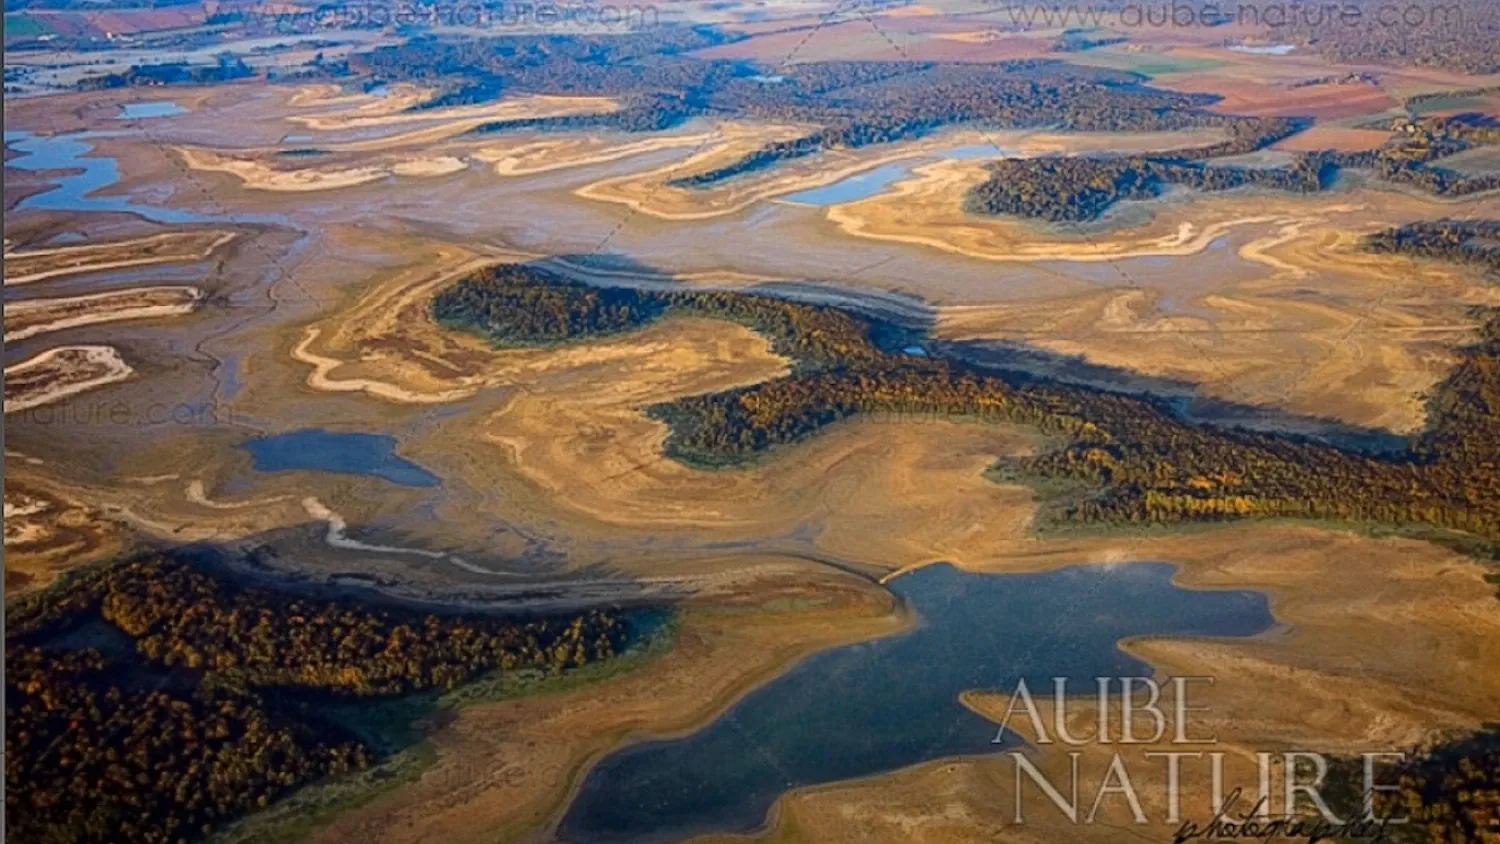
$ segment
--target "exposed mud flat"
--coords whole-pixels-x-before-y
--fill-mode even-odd
[[[99,345],[60,347],[43,352],[25,361],[5,368],[5,387],[4,412],[8,414],[38,407],[102,386],[129,379],[135,373],[114,347]]]
[[[948,760],[855,782],[793,792],[780,801],[765,835],[704,838],[699,840],[938,841],[1118,841],[1122,826],[1153,839],[1170,839],[1182,822],[1168,820],[1170,807],[1164,760],[1145,753],[1202,751],[1204,758],[1182,760],[1180,817],[1203,825],[1213,818],[1207,753],[1224,753],[1225,793],[1242,786],[1248,797],[1240,809],[1248,810],[1258,787],[1255,752],[1309,751],[1353,755],[1363,752],[1401,752],[1445,729],[1475,729],[1500,706],[1494,649],[1486,645],[1500,635],[1492,587],[1473,562],[1425,543],[1408,540],[1376,540],[1316,529],[1257,525],[1225,528],[1193,536],[1037,543],[1035,553],[996,558],[978,568],[987,571],[1031,570],[1068,553],[1075,560],[1169,559],[1183,563],[1177,580],[1186,587],[1267,589],[1284,630],[1248,640],[1136,639],[1125,644],[1127,651],[1150,662],[1163,684],[1171,677],[1213,677],[1189,683],[1188,705],[1207,709],[1188,714],[1187,736],[1210,743],[1189,747],[1173,745],[1174,723],[1160,741],[1121,746],[1119,695],[1110,701],[1111,743],[1061,744],[1055,731],[1050,688],[1034,689],[1051,744],[1036,744],[1027,754],[1047,777],[1069,794],[1069,752],[1079,752],[1080,821],[1087,815],[1115,753],[1121,754],[1147,821],[1139,826],[1121,794],[1105,795],[1094,823],[1073,823],[1028,782],[1021,798],[1025,823],[1016,824],[1016,764],[1007,757]],[[1089,739],[1097,735],[1097,707],[1091,686],[1069,701],[1066,722],[1071,735]],[[964,701],[997,724],[1005,720],[1010,691],[974,690]],[[1023,710],[1009,722],[1027,740],[1037,739]],[[1435,646],[1455,655],[1439,665],[1426,656]],[[1275,805],[1281,805],[1282,770],[1271,779]],[[1137,722],[1136,736],[1152,734],[1145,718]],[[1172,712],[1170,684],[1161,707]]]
[[[350,110],[303,127],[328,134],[334,169],[449,157],[487,164],[447,178],[366,179],[310,204],[291,191],[242,190],[248,179],[215,177],[215,201],[235,211],[275,207],[310,232],[227,254],[229,268],[254,264],[230,320],[115,326],[131,343],[57,348],[8,369],[6,411],[35,408],[117,380],[135,401],[223,399],[231,412],[193,425],[98,429],[67,442],[33,419],[12,417],[37,455],[7,454],[7,570],[42,583],[63,567],[104,555],[118,536],[274,550],[279,573],[329,584],[378,582],[382,590],[443,601],[533,608],[564,600],[689,602],[677,649],[636,674],[546,697],[462,709],[433,735],[436,765],[420,779],[337,818],[316,840],[415,841],[546,834],[587,764],[629,737],[690,730],[813,649],[900,629],[907,619],[865,575],[945,560],[989,572],[1141,559],[1181,561],[1187,585],[1273,590],[1284,633],[1249,642],[1137,641],[1127,646],[1165,673],[1220,674],[1204,731],[1218,731],[1226,750],[1414,742],[1428,727],[1467,726],[1499,708],[1492,591],[1473,562],[1422,543],[1258,523],[1186,534],[1035,537],[1032,492],[985,478],[996,457],[1040,447],[1030,432],[947,420],[872,418],[848,422],[746,468],[700,472],[662,458],[663,426],[643,413],[653,402],[778,376],[788,366],[757,334],[726,321],[670,319],[633,334],[549,349],[501,349],[432,324],[426,303],[441,286],[488,262],[539,257],[502,245],[523,224],[625,252],[652,236],[711,254],[687,283],[740,285],[769,279],[750,225],[805,211],[784,244],[821,256],[898,246],[918,258],[907,291],[951,290],[933,279],[980,265],[993,285],[968,290],[970,309],[937,307],[941,340],[1007,340],[1204,385],[1217,393],[1404,429],[1417,423],[1417,394],[1441,373],[1473,328],[1462,307],[1497,300],[1472,274],[1358,251],[1360,234],[1411,218],[1496,214],[1490,200],[1453,205],[1356,190],[1302,201],[1234,194],[1152,204],[1149,221],[1068,233],[961,215],[961,192],[977,172],[974,160],[922,167],[890,193],[819,214],[762,200],[870,168],[910,147],[823,161],[830,169],[751,176],[726,193],[678,197],[662,184],[689,169],[628,173],[635,157],[697,148],[698,131],[622,141],[585,136],[451,141],[479,112],[400,114],[394,104],[322,90],[293,108]],[[1010,769],[964,759],[787,796],[766,838],[867,841],[1114,838],[1120,828],[1010,827]],[[239,445],[273,430],[322,423],[392,434],[403,454],[442,477],[442,494],[318,472],[252,475]],[[127,190],[182,185],[173,161],[154,146],[119,139],[99,147],[120,157]],[[618,162],[624,179],[581,201],[563,170]],[[267,149],[230,150],[237,138],[196,136],[173,142],[274,170]],[[638,282],[645,272],[571,260],[574,277]],[[884,294],[903,279],[862,269],[852,268],[848,285]],[[1129,262],[1159,260],[1170,284],[1135,286]],[[740,148],[719,147],[692,166],[721,163],[768,138],[750,126]],[[245,109],[285,117],[281,90]],[[651,219],[620,221],[621,202]],[[995,713],[995,699],[971,698],[976,711]],[[1055,776],[1067,758],[1040,757]],[[1069,151],[1066,137],[1034,150]]]
[[[9,595],[18,595],[50,585],[61,572],[81,562],[96,559],[119,549],[121,536],[118,526],[102,518],[100,513],[76,502],[8,478],[5,486],[4,509],[5,588]],[[8,454],[6,460],[20,459],[18,455]]]
[[[678,221],[703,220],[738,213],[762,201],[832,184],[901,159],[922,159],[949,148],[992,147],[994,157],[1035,155],[1096,149],[1123,151],[1165,149],[1220,140],[1221,133],[1205,130],[1178,132],[1099,134],[1059,134],[1012,130],[983,131],[964,129],[943,131],[918,140],[851,150],[826,150],[815,155],[778,162],[776,166],[727,179],[721,183],[698,187],[672,185],[673,180],[721,167],[770,142],[791,140],[806,133],[809,127],[768,127],[730,122],[720,127],[721,138],[685,159],[649,171],[601,180],[575,191],[582,198],[625,204],[636,211],[659,219]]]
[[[1124,644],[1131,654],[1150,662],[1163,682],[1174,676],[1214,677],[1191,684],[1189,735],[1214,744],[1190,749],[1224,753],[1226,782],[1254,791],[1254,752],[1300,750],[1353,754],[1374,749],[1402,750],[1444,728],[1474,728],[1500,703],[1500,685],[1470,679],[1497,666],[1483,643],[1497,633],[1492,590],[1472,562],[1421,542],[1364,538],[1312,528],[1257,525],[1223,528],[1188,536],[1135,536],[1041,541],[1018,535],[973,569],[992,572],[1036,571],[1083,561],[1106,565],[1132,560],[1172,559],[1183,565],[1177,581],[1188,588],[1270,588],[1280,629],[1249,640],[1137,639]],[[467,708],[433,738],[439,762],[422,784],[342,815],[318,840],[414,841],[502,830],[513,838],[555,825],[585,767],[618,744],[617,719],[597,712],[622,713],[634,738],[669,737],[696,729],[769,674],[762,657],[787,666],[796,652],[771,646],[767,637],[779,622],[801,642],[827,647],[837,638],[807,638],[813,622],[832,637],[900,627],[894,616],[827,616],[828,604],[780,617],[757,610],[688,612],[678,649],[639,675],[556,699],[545,713],[531,700]],[[1024,797],[1025,823],[1015,824],[1015,763],[1002,756],[945,760],[870,778],[791,792],[778,802],[763,835],[705,837],[693,840],[941,841],[1116,841],[1119,827],[1133,822],[1124,798],[1103,800],[1096,823],[1075,826],[1033,789]],[[1171,727],[1162,742],[1119,746],[1119,714],[1111,715],[1115,744],[1049,745],[1027,754],[1067,794],[1069,751],[1081,751],[1079,785],[1085,814],[1115,751],[1123,754],[1148,823],[1139,829],[1170,834],[1181,822],[1167,822],[1168,795],[1162,761],[1143,754],[1173,750]],[[1182,768],[1181,815],[1210,818],[1207,762],[1186,760]],[[1093,737],[1097,716],[1090,700],[1073,699],[1066,720],[1072,736]],[[963,700],[983,716],[1002,722],[1008,693],[976,689]],[[465,778],[466,787],[455,791],[440,772],[478,767],[505,775]],[[676,702],[683,678],[708,690],[690,706]],[[1432,646],[1452,648],[1453,664],[1434,668],[1424,656]],[[767,580],[745,599],[779,601],[785,595]],[[725,671],[741,678],[734,694],[719,698]],[[509,749],[519,733],[529,745],[525,764]],[[1046,728],[1053,729],[1045,689],[1037,691]],[[1021,716],[1010,721],[1023,737],[1035,738]],[[720,618],[728,625],[713,635],[703,621]]]
[[[426,178],[446,175],[463,170],[467,165],[463,160],[450,156],[415,156],[391,159],[383,158],[362,166],[342,167],[276,167],[264,161],[233,157],[203,150],[183,148],[178,150],[187,167],[198,171],[227,173],[237,178],[247,189],[288,192],[307,192],[331,190],[364,184],[392,177]]]
[[[191,313],[203,298],[202,290],[189,286],[156,286],[111,291],[80,296],[30,299],[7,303],[4,316],[6,342],[13,342],[50,332],[100,323],[176,316]]]
[[[814,650],[900,630],[907,620],[888,594],[853,576],[784,568],[770,570],[711,602],[695,602],[685,610],[674,648],[642,670],[604,683],[537,698],[466,707],[431,738],[438,759],[413,786],[390,792],[340,817],[310,839],[321,842],[350,841],[411,842],[460,839],[477,834],[514,840],[545,834],[578,781],[582,768],[614,747],[623,736],[686,732],[714,718],[737,698]]]
[[[494,173],[501,176],[527,176],[564,169],[600,164],[659,151],[683,148],[698,149],[723,138],[719,131],[680,134],[666,134],[650,136],[643,140],[621,140],[617,138],[578,136],[488,144],[477,149],[473,156],[477,160],[492,164]]]
[[[427,122],[443,123],[452,135],[486,122],[564,116],[573,114],[604,113],[619,109],[614,98],[534,95],[518,97],[480,105],[414,110],[408,109],[428,99],[426,93],[405,87],[394,95],[369,99],[358,94],[351,99],[336,97],[331,99],[316,92],[303,99],[292,99],[293,105],[334,109],[315,114],[293,114],[287,120],[314,131],[329,132]]]
[[[965,214],[958,208],[962,191],[983,175],[969,162],[944,162],[919,169],[920,178],[896,185],[895,194],[831,207],[826,215],[849,235],[913,243],[997,262],[1102,263],[1115,269],[1112,291],[943,309],[936,332],[945,338],[1007,340],[1124,369],[1197,383],[1215,397],[1405,432],[1423,425],[1425,394],[1453,364],[1452,349],[1468,341],[1477,325],[1469,306],[1500,302],[1500,295],[1475,272],[1450,266],[1364,252],[1362,237],[1392,224],[1453,214],[1453,204],[1387,191],[1355,190],[1318,197],[1296,198],[1239,193],[1156,201],[1148,222],[1092,231],[1077,227],[1051,227]],[[1260,275],[1225,282],[1206,270],[1173,283],[1143,284],[1114,262],[1132,258],[1216,260],[1207,253],[1232,242],[1237,260],[1263,268]],[[1495,214],[1493,198],[1463,203],[1467,214]]]
[[[167,232],[143,237],[105,242],[11,251],[8,247],[4,257],[6,286],[27,284],[61,276],[165,263],[184,262],[204,259],[237,236],[235,232],[207,230]]]

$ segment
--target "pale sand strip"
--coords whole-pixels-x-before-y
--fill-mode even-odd
[[[30,377],[42,383],[33,389],[21,389],[13,400],[8,393],[4,400],[4,413],[8,414],[37,407],[102,386],[129,379],[135,372],[113,347],[100,345],[60,347],[43,352],[23,362],[5,368],[4,376],[8,386]],[[49,367],[55,370],[49,377],[47,372]]]
[[[562,116],[589,113],[607,113],[619,109],[618,102],[608,97],[556,96],[539,95],[522,97],[488,104],[406,112],[407,102],[400,103],[400,109],[392,113],[384,109],[376,110],[386,113],[342,113],[290,116],[288,120],[315,131],[328,131],[385,126],[416,122],[441,121],[472,127],[486,122]]]
[[[1325,221],[1330,215],[1355,213],[1365,207],[1357,204],[1326,205],[1304,213],[1253,214],[1203,223],[1185,220],[1178,223],[1174,232],[1125,238],[1109,234],[1093,237],[1039,239],[1016,220],[1001,217],[987,218],[963,213],[961,203],[966,190],[986,177],[983,166],[970,161],[944,161],[914,169],[912,178],[895,183],[889,192],[869,199],[828,207],[826,217],[848,235],[923,246],[963,256],[999,262],[1052,262],[1100,263],[1139,257],[1184,257],[1199,254],[1219,238],[1239,227],[1272,223],[1282,228],[1277,236],[1254,242],[1240,256],[1284,272],[1294,269],[1266,255],[1264,250],[1296,238],[1305,224]]]
[[[728,122],[720,125],[722,139],[685,160],[641,173],[609,178],[580,188],[574,194],[587,199],[621,203],[641,213],[672,221],[700,220],[736,213],[758,202],[828,185],[891,163],[925,159],[953,147],[995,147],[995,157],[1027,157],[1102,148],[1120,151],[1148,151],[1216,140],[1219,133],[1187,132],[1128,133],[1107,135],[1096,133],[1059,134],[1020,130],[981,131],[970,129],[952,129],[907,142],[854,149],[830,149],[808,157],[783,161],[773,167],[700,188],[679,187],[668,184],[672,179],[720,167],[763,146],[767,141],[790,140],[807,132],[807,127]],[[938,164],[961,165],[965,172],[984,172],[980,159],[944,159]]]
[[[174,149],[190,169],[209,172],[220,172],[235,176],[246,189],[280,192],[312,192],[351,187],[376,181],[392,176],[424,178],[446,175],[463,170],[467,165],[462,159],[448,156],[416,157],[355,167],[321,169],[316,167],[305,167],[294,169],[277,169],[261,161],[227,157],[205,150],[179,147]]]
[[[202,237],[200,232],[167,232],[135,239],[71,246],[56,247],[5,253],[7,271],[20,262],[23,266],[32,259],[52,256],[73,257],[80,259],[62,265],[16,275],[6,274],[4,281],[5,286],[25,284],[59,276],[150,264],[201,260],[237,236],[236,232],[222,232],[200,249],[182,253],[148,254],[141,257],[89,262],[87,257],[92,254],[135,249],[151,249],[160,244],[178,240],[191,241]]]
[[[702,145],[716,137],[716,133],[656,137],[631,143],[607,145],[591,150],[587,139],[565,139],[538,141],[512,146],[499,145],[481,148],[473,157],[481,162],[493,163],[495,174],[503,176],[522,176],[611,162],[628,157],[664,150]]]
[[[386,382],[368,378],[336,379],[331,377],[332,372],[343,365],[345,361],[320,355],[311,351],[310,347],[320,336],[321,330],[313,325],[305,329],[303,338],[291,352],[293,359],[313,366],[314,370],[306,379],[307,385],[313,389],[332,392],[363,392],[379,398],[402,403],[423,404],[436,404],[458,400],[474,394],[475,388],[455,389],[432,393],[421,393],[405,389]]]
[[[202,291],[192,286],[156,286],[69,297],[25,300],[7,304],[4,315],[6,326],[4,341],[8,343],[50,332],[94,324],[140,319],[183,315],[192,312],[204,298]]]

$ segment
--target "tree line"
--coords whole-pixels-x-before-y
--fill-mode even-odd
[[[56,586],[8,608],[6,679],[6,799],[10,829],[17,840],[71,842],[176,842],[198,838],[241,814],[260,808],[308,782],[364,767],[375,752],[351,733],[281,702],[285,693],[360,698],[453,688],[483,672],[528,667],[559,671],[612,657],[625,642],[626,625],[619,611],[597,610],[566,616],[527,618],[429,614],[344,600],[316,600],[233,582],[172,556],[152,555],[77,573]],[[104,646],[69,646],[69,635],[104,625],[129,643],[106,655]]]
[[[1003,214],[1061,222],[1081,222],[1099,218],[1118,201],[1153,198],[1167,185],[1180,185],[1203,191],[1223,191],[1247,186],[1309,194],[1324,189],[1333,168],[1322,154],[1300,155],[1292,166],[1284,168],[1213,166],[1198,161],[1142,156],[1096,158],[1051,156],[1026,159],[1006,159],[990,164],[988,177],[967,194],[964,207],[976,213]]]
[[[1500,726],[1490,725],[1471,733],[1440,738],[1410,749],[1402,758],[1383,759],[1375,769],[1375,784],[1382,788],[1372,795],[1376,818],[1409,819],[1407,823],[1385,826],[1385,839],[1393,844],[1470,844],[1493,841],[1500,836]],[[1364,759],[1354,757],[1331,760],[1325,781],[1333,810],[1342,817],[1360,817],[1364,810]]]
[[[851,149],[921,137],[947,125],[970,124],[1003,128],[1051,126],[1070,131],[1161,131],[1209,126],[1232,126],[1260,122],[1252,118],[1232,118],[1198,110],[1207,100],[1141,85],[1139,78],[1048,61],[1030,61],[985,64],[904,63],[911,67],[843,87],[829,87],[828,75],[836,80],[853,77],[844,66],[825,73],[817,64],[802,68],[777,83],[746,91],[742,87],[730,89],[722,104],[732,113],[743,113],[765,120],[820,124],[821,128],[795,139],[769,143],[726,165],[672,180],[679,187],[704,187],[787,160],[835,149]]]
[[[1257,151],[1305,127],[1300,121],[1232,123],[1236,134],[1227,142],[1142,156],[1051,156],[1028,159],[1003,159],[990,164],[988,176],[966,194],[965,208],[978,214],[1004,214],[1056,222],[1080,222],[1096,219],[1119,201],[1153,198],[1167,185],[1180,185],[1211,192],[1250,187],[1305,193],[1318,192],[1330,186],[1341,168],[1370,170],[1381,180],[1413,187],[1439,196],[1456,197],[1500,188],[1500,174],[1467,175],[1438,165],[1439,160],[1476,146],[1500,143],[1500,127],[1471,116],[1436,118],[1401,124],[1404,131],[1378,149],[1359,152],[1318,151],[1298,154],[1289,166],[1262,168],[1210,164],[1211,159]]]
[[[1456,0],[1433,4],[1400,4],[1382,0],[1352,0],[1336,5],[1280,8],[1280,20],[1272,22],[1280,36],[1342,64],[1386,64],[1425,66],[1478,75],[1500,72],[1500,53],[1495,46],[1500,30],[1500,8],[1490,0]],[[1264,20],[1269,23],[1276,8],[1265,6]]]
[[[1500,276],[1500,221],[1488,220],[1461,220],[1444,218],[1436,221],[1419,221],[1392,228],[1369,236],[1366,240],[1366,247],[1372,251],[1439,259],[1478,266]]]
[[[655,291],[626,288],[602,288],[573,281],[541,268],[524,264],[504,264],[471,273],[433,296],[430,306],[435,319],[444,326],[472,331],[500,345],[547,344],[583,340],[643,326],[668,313],[734,320],[767,336],[776,351],[807,364],[829,366],[871,360],[880,354],[871,341],[869,324],[839,309],[825,306],[795,305],[776,298],[719,290]]]
[[[1500,129],[1471,120],[1437,118],[1418,120],[1410,131],[1377,151],[1346,153],[1329,150],[1299,155],[1288,168],[1214,167],[1209,160],[1258,151],[1308,126],[1308,120],[1224,115],[1204,109],[1216,98],[1152,88],[1142,76],[1046,60],[970,63],[919,61],[838,61],[802,63],[771,71],[747,61],[695,58],[692,51],[743,37],[704,26],[670,26],[624,35],[520,35],[478,39],[424,36],[353,55],[350,70],[375,82],[411,81],[438,87],[438,93],[414,110],[490,101],[516,92],[616,97],[619,107],[611,112],[486,122],[470,131],[475,134],[521,130],[662,131],[698,116],[737,117],[817,126],[800,137],[767,144],[721,166],[671,179],[672,187],[700,188],[820,152],[911,140],[947,126],[968,124],[998,128],[1053,127],[1065,131],[1164,131],[1211,127],[1229,135],[1225,141],[1145,156],[1083,158],[1074,162],[1001,160],[990,177],[967,195],[967,208],[978,213],[1003,213],[1055,221],[1093,220],[1118,201],[1151,197],[1170,184],[1217,191],[1246,186],[1303,192],[1325,189],[1340,168],[1370,170],[1382,179],[1448,197],[1500,188],[1500,174],[1467,175],[1441,166],[1438,160],[1475,145],[1500,142]]]
[[[1225,428],[1186,421],[1156,399],[978,369],[939,358],[883,351],[873,340],[877,324],[837,308],[802,304],[747,292],[681,291],[666,294],[622,290],[617,293],[656,302],[639,312],[681,312],[732,319],[767,333],[778,350],[796,361],[792,371],[782,378],[723,392],[686,397],[647,409],[671,426],[665,448],[670,456],[690,463],[724,465],[752,461],[770,449],[795,443],[842,419],[862,414],[937,414],[1030,426],[1055,436],[1059,446],[1034,456],[1002,460],[996,470],[1020,479],[1068,480],[1079,492],[1051,503],[1048,516],[1063,522],[1170,523],[1257,517],[1286,517],[1429,527],[1468,534],[1493,543],[1500,535],[1500,335],[1500,311],[1485,311],[1481,342],[1460,351],[1461,361],[1432,396],[1429,427],[1401,455],[1371,455],[1299,436]]]

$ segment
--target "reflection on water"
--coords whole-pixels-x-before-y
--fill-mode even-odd
[[[909,174],[909,164],[893,163],[880,166],[874,169],[845,178],[825,186],[797,192],[784,197],[785,201],[802,204],[822,206],[854,201],[872,196],[883,191],[889,184]]]
[[[865,199],[883,192],[890,184],[911,175],[914,167],[938,159],[963,160],[1007,157],[1014,154],[994,144],[981,143],[952,146],[909,159],[882,165],[870,170],[847,177],[831,184],[794,193],[782,197],[783,201],[814,206],[825,206]]]
[[[1229,50],[1254,55],[1264,55],[1283,56],[1288,55],[1296,50],[1296,46],[1291,44],[1259,45],[1247,45],[1241,44],[1229,46]]]
[[[187,113],[187,109],[171,101],[150,101],[124,104],[118,119],[127,120],[163,117]]]
[[[994,752],[995,725],[959,704],[959,694],[972,689],[1011,689],[1023,677],[1032,688],[1051,688],[1052,677],[1070,677],[1076,686],[1092,688],[1094,677],[1150,676],[1151,668],[1119,651],[1118,641],[1140,635],[1249,636],[1266,630],[1273,622],[1265,596],[1249,591],[1185,591],[1170,582],[1175,567],[1162,562],[1113,566],[1079,566],[1041,574],[995,575],[968,573],[947,565],[930,566],[891,581],[890,588],[907,601],[920,620],[909,632],[817,653],[738,702],[714,722],[684,738],[631,745],[605,758],[588,774],[559,831],[567,841],[666,841],[714,831],[746,831],[761,825],[775,798],[792,788],[871,775],[938,758]]]
[[[282,434],[251,439],[243,445],[252,454],[253,467],[257,472],[312,471],[379,477],[402,486],[430,487],[439,485],[439,479],[422,467],[396,455],[397,439],[389,436],[363,433],[341,433],[318,429],[303,429]]]
[[[121,133],[83,132],[41,136],[30,132],[6,130],[3,135],[6,145],[23,154],[5,163],[5,167],[31,171],[61,171],[53,179],[54,187],[28,197],[18,204],[15,210],[41,210],[132,213],[155,222],[170,224],[221,222],[286,223],[282,215],[251,214],[208,215],[188,210],[140,203],[127,196],[97,196],[98,192],[115,184],[120,178],[117,161],[111,156],[89,155],[94,146],[87,139],[116,136]]]

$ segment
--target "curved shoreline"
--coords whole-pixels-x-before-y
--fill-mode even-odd
[[[167,232],[134,239],[6,252],[4,256],[9,270],[11,262],[39,258],[57,258],[61,260],[83,256],[83,260],[15,275],[5,274],[4,286],[29,284],[56,277],[163,263],[185,262],[205,259],[217,249],[237,237],[238,232],[205,232],[216,236],[196,251],[180,252],[167,251],[162,254],[150,254],[149,251],[164,243],[169,244],[180,241],[202,240],[205,233],[197,231],[183,232]],[[114,250],[127,251],[136,249],[148,250],[148,254],[132,258],[124,258],[89,263],[86,257],[92,253],[107,253]]]
[[[1283,625],[1271,611],[1271,597],[1260,590],[1228,586],[1199,588],[1178,582],[1183,564],[1152,560],[1136,560],[1078,564],[1061,563],[1036,571],[990,571],[962,568],[946,560],[938,560],[894,572],[878,580],[897,604],[904,622],[900,628],[851,642],[829,645],[808,653],[747,687],[735,698],[702,719],[696,727],[629,735],[607,752],[590,757],[571,781],[567,798],[554,814],[547,831],[555,836],[559,822],[573,807],[586,776],[604,759],[623,753],[636,746],[684,739],[710,727],[752,694],[765,689],[815,656],[881,639],[910,633],[920,624],[921,617],[908,598],[890,590],[888,584],[897,576],[931,565],[949,565],[969,576],[1004,578],[1025,577],[1077,567],[1103,566],[1106,570],[1128,566],[1169,566],[1173,572],[1164,585],[1168,590],[1181,592],[1185,601],[1196,593],[1225,592],[1253,593],[1265,598],[1270,623],[1263,631],[1246,635],[1198,635],[1164,636],[1156,634],[1143,634],[1121,637],[1112,643],[1115,648],[1160,674],[1157,665],[1131,651],[1130,643],[1138,639],[1163,639],[1242,642],[1273,634]],[[984,754],[963,753],[935,757],[859,776],[785,789],[776,797],[762,822],[747,832],[718,831],[688,836],[687,841],[751,838],[759,838],[774,830],[778,821],[778,809],[788,796],[800,792],[874,782],[901,771],[944,764],[956,760],[984,759]],[[953,701],[983,717],[989,716],[972,706],[966,690]],[[983,619],[971,619],[982,625]]]
[[[66,358],[76,359],[76,363],[89,368],[82,371],[62,370],[49,378],[46,386],[19,394],[14,400],[7,396],[4,402],[4,414],[29,410],[100,387],[126,380],[134,375],[135,371],[113,346],[101,345],[66,346],[50,349],[24,361],[5,368],[5,377],[8,385],[36,370],[44,369],[56,362],[62,365],[67,363]]]
[[[185,315],[193,312],[203,300],[204,292],[196,286],[158,286],[129,288],[79,296],[19,300],[7,303],[5,310],[6,323],[5,342],[19,341],[43,334],[79,327],[103,323]],[[20,327],[12,328],[12,323],[23,323]],[[122,306],[110,309],[118,301]]]
[[[965,569],[994,572],[1030,572],[1055,568],[1092,552],[1093,564],[1113,564],[1119,546],[1129,545],[1132,555],[1176,560],[1172,584],[1190,590],[1253,590],[1266,596],[1276,626],[1245,638],[1142,635],[1119,640],[1119,650],[1149,666],[1158,680],[1176,676],[1214,676],[1216,683],[1196,689],[1195,698],[1210,704],[1204,723],[1193,728],[1215,733],[1234,764],[1258,751],[1289,747],[1345,755],[1373,749],[1403,749],[1446,728],[1477,729],[1500,698],[1500,682],[1476,686],[1463,666],[1493,671],[1495,655],[1480,660],[1485,634],[1476,623],[1500,634],[1492,592],[1478,564],[1419,540],[1375,540],[1309,526],[1225,526],[1201,533],[1161,535],[1131,542],[1122,537],[1040,541],[1046,553],[1005,555]],[[797,789],[782,794],[763,828],[748,835],[704,835],[695,842],[766,841],[794,826],[805,835],[832,841],[896,841],[892,831],[942,819],[927,815],[920,801],[904,807],[905,794],[931,795],[931,788],[1001,788],[990,799],[998,807],[1012,805],[1007,767],[981,756],[939,759],[867,779]],[[1073,828],[1041,804],[1039,820],[1013,828],[1004,812],[966,804],[1003,828],[994,840],[1031,843],[1050,833],[1084,842],[1107,844],[1112,826]],[[1066,750],[1085,751],[1087,781],[1080,779],[1081,790],[1092,795],[1112,745],[1063,746],[1028,743],[1028,753],[1055,782],[1068,782]],[[1428,661],[1414,659],[1408,624],[1420,617],[1422,642],[1466,642],[1456,653],[1454,669],[1431,676]],[[859,838],[857,831],[835,834],[842,814],[881,805],[891,812],[881,836]],[[976,689],[961,696],[965,706],[998,724],[1008,695]],[[1070,719],[1077,735],[1089,736],[1095,706],[1090,695],[1069,696]],[[1365,564],[1355,569],[1340,563],[1363,550]],[[1154,816],[1163,795],[1143,789]],[[1051,725],[1051,707],[1037,694],[1045,723]],[[1405,683],[1413,672],[1427,677],[1425,683]],[[1146,744],[1144,751],[1179,749]],[[1190,789],[1183,804],[1202,795]],[[1359,684],[1375,682],[1378,694]]]

